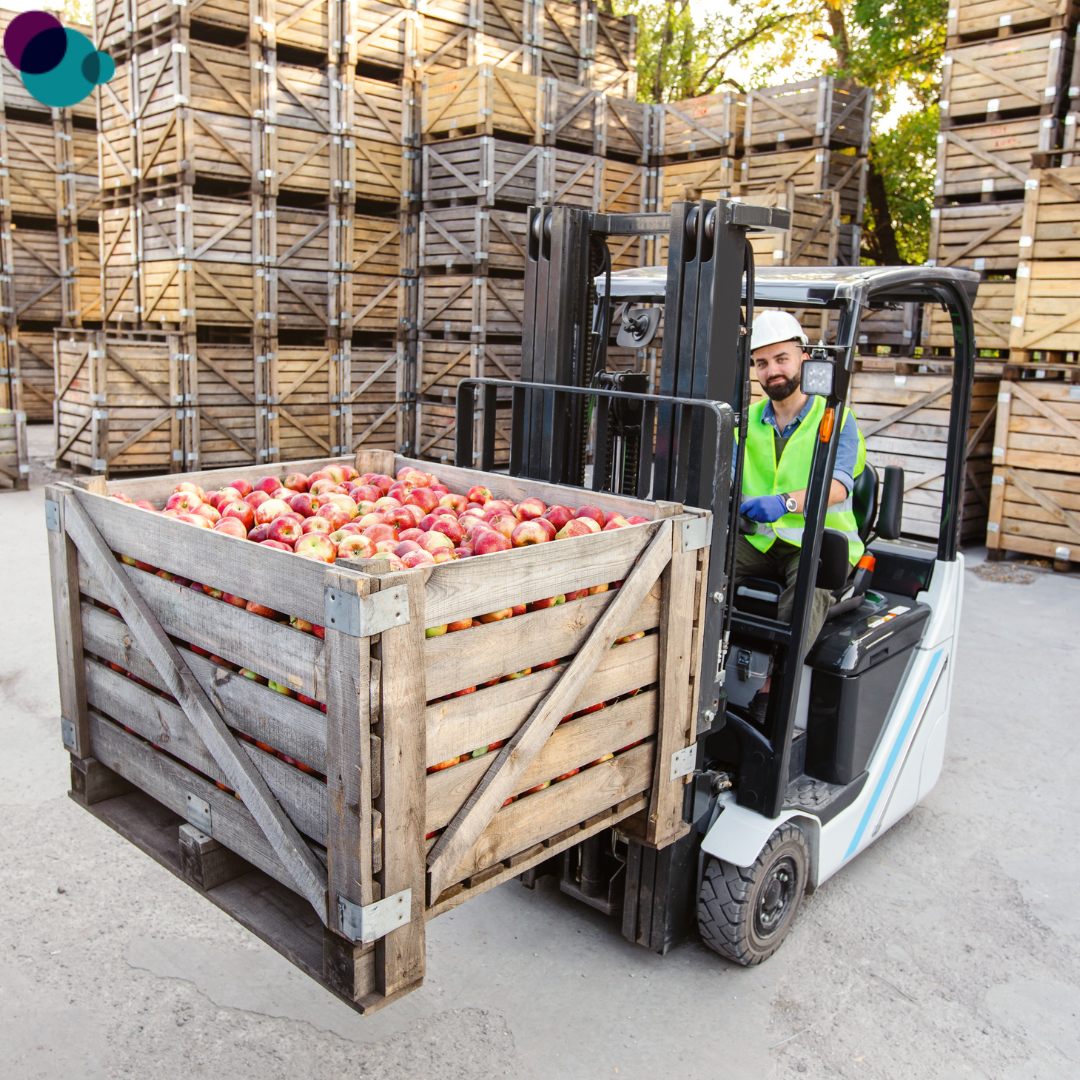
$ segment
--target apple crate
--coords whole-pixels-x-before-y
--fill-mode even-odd
[[[178,477],[51,486],[46,500],[64,743],[72,754],[72,798],[216,904],[360,1012],[376,1009],[422,984],[426,921],[612,826],[657,849],[685,834],[682,812],[688,746],[694,744],[708,552],[708,514],[700,511],[444,466],[438,476],[452,491],[482,484],[503,497],[615,509],[647,520],[620,529],[395,573],[380,560],[323,564],[161,517],[107,496],[118,492],[161,506]],[[582,590],[580,598],[454,632],[440,630],[482,614]],[[335,461],[371,473],[423,466],[384,450]],[[255,481],[269,469],[193,473],[190,479],[210,490],[240,475]],[[269,618],[188,587],[190,579],[271,609]],[[308,471],[326,461],[279,467]]]

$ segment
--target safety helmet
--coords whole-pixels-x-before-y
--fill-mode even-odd
[[[779,310],[764,310],[754,319],[752,330],[751,351],[781,342],[797,341],[806,347],[808,340],[799,322],[790,312]]]

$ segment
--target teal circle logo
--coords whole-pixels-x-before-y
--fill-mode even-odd
[[[25,88],[37,100],[48,107],[61,108],[73,106],[85,99],[97,85],[108,82],[115,73],[115,63],[107,53],[97,50],[86,36],[62,25],[56,17],[45,11],[29,11],[16,16],[8,26],[4,36],[4,48],[7,58],[20,73]]]

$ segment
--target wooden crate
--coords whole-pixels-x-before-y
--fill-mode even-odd
[[[729,91],[657,105],[654,111],[654,151],[667,163],[687,157],[734,157],[741,147],[745,120],[746,100],[744,94]]]
[[[49,535],[65,743],[72,754],[74,799],[180,876],[359,1011],[373,1011],[422,984],[426,921],[623,819],[639,814],[649,845],[663,848],[688,831],[681,818],[685,779],[669,780],[672,753],[693,744],[708,550],[681,551],[681,507],[588,493],[588,501],[652,519],[616,532],[503,553],[502,562],[455,561],[420,572],[371,576],[347,563],[329,567],[170,521],[106,496],[105,491],[162,502],[174,483],[162,479],[47,490],[58,528]],[[526,603],[562,591],[605,584],[614,577],[622,587],[471,631],[428,638],[424,630],[468,617],[476,605]],[[117,561],[116,553],[210,585],[326,628],[324,640]],[[455,491],[480,481],[501,494],[580,504],[586,492],[446,467],[438,472]],[[346,934],[359,907],[369,928],[381,899],[395,910],[378,935]],[[354,461],[360,470],[393,471],[412,462],[384,452],[365,452]],[[532,669],[534,673],[483,688],[463,701],[456,691]],[[231,480],[235,471],[193,476],[209,489]],[[283,695],[237,673],[240,667],[287,689]],[[504,740],[504,749],[474,758],[472,750]],[[644,630],[646,636],[611,648],[614,640]],[[462,756],[461,763],[428,774],[425,769]],[[349,610],[358,620],[334,629]],[[242,470],[256,480],[266,469]]]
[[[482,341],[491,336],[521,336],[524,331],[524,280],[520,278],[461,275],[439,275],[419,279],[418,330],[423,335]]]
[[[1076,24],[1077,6],[1075,0],[1050,0],[1044,3],[1033,0],[952,0],[947,12],[947,34],[950,47],[961,42],[991,38],[995,36],[1008,37],[1044,27],[1069,28]]]
[[[845,223],[861,224],[866,187],[867,159],[848,152],[810,148],[773,153],[756,153],[745,157],[739,162],[738,183],[732,186],[732,194],[745,196],[787,192],[789,183],[798,196],[836,191],[840,192],[841,216]]]
[[[1016,279],[1004,278],[981,281],[973,308],[973,316],[976,348],[981,351],[991,349],[1007,354],[1011,332],[1011,324],[1015,303]],[[922,341],[923,347],[937,353],[944,349],[951,350],[955,347],[951,317],[940,305],[926,305],[925,310]]]
[[[15,321],[79,325],[82,319],[97,321],[101,319],[101,291],[96,239],[93,234],[59,230],[42,219],[28,219],[32,227],[20,227],[14,221],[10,226],[11,271],[9,301]]]
[[[1016,199],[1024,189],[1032,153],[1053,150],[1060,124],[1052,117],[1029,117],[992,123],[980,124],[939,132],[935,195],[945,199],[998,192],[1017,192]]]
[[[29,486],[29,460],[25,428],[26,417],[24,413],[0,406],[0,491],[9,490],[26,490]]]
[[[676,201],[721,198],[729,197],[736,179],[736,162],[731,157],[699,158],[659,166],[656,170],[657,210],[669,210],[672,203]]]
[[[547,110],[547,88],[543,78],[519,73],[489,65],[479,66],[425,76],[421,86],[421,134],[425,142],[474,134],[492,135],[499,132],[526,138],[538,144],[542,143]]]
[[[1024,204],[1021,200],[1011,202],[973,203],[931,209],[931,227],[929,245],[930,263],[938,266],[967,268],[985,272],[1015,271],[1019,263],[1021,226]]]
[[[426,145],[422,148],[422,188],[425,207],[430,208],[448,204],[469,203],[485,206],[508,203],[523,206],[535,205],[545,201],[545,163],[551,150],[487,136],[475,136],[446,142]]]
[[[96,133],[65,123],[60,115],[54,120],[45,114],[34,114],[35,120],[8,118],[0,130],[0,152],[6,169],[0,175],[0,198],[6,199],[12,214],[50,217],[58,223],[70,222],[69,203],[74,203],[75,220],[95,221],[99,208],[98,154]]]
[[[837,265],[840,253],[840,195],[836,191],[829,197],[810,195],[799,195],[790,191],[784,194],[776,193],[746,197],[742,200],[752,205],[782,207],[791,211],[791,228],[787,230],[751,233],[749,238],[757,261],[760,265],[789,266]]]
[[[428,4],[426,10],[420,10],[412,21],[415,38],[415,59],[411,74],[414,78],[484,64],[488,64],[527,74],[537,74],[536,15],[535,6],[522,0],[511,0],[507,3],[487,3],[483,0],[462,4]]]
[[[7,367],[20,382],[21,409],[30,421],[52,422],[55,393],[54,348],[52,332],[30,331],[17,327],[6,336]]]
[[[858,344],[860,354],[871,356],[878,354],[879,350],[889,355],[911,355],[920,341],[919,327],[921,306],[913,303],[897,303],[881,309],[863,311],[859,327]]]
[[[416,343],[417,353],[417,393],[429,399],[441,399],[443,404],[455,402],[458,383],[464,378],[481,377],[515,380],[520,379],[521,343],[476,343],[423,339]]]
[[[865,371],[853,373],[850,404],[866,440],[867,460],[880,470],[887,465],[898,465],[905,470],[903,534],[931,540],[939,536],[951,399],[952,374],[947,365],[943,373],[908,375]],[[990,457],[992,433],[997,406],[998,379],[994,376],[975,376],[967,451],[967,462],[961,538],[966,541],[979,541],[984,533],[989,503],[991,466]]]
[[[490,267],[522,271],[525,267],[527,215],[525,211],[508,211],[470,206],[425,211],[421,213],[419,229],[420,263],[421,268]]]
[[[547,86],[546,140],[549,144],[579,147],[601,156],[616,155],[626,160],[648,163],[652,154],[652,108],[643,103],[606,94],[601,91],[571,83],[549,80]]]
[[[986,542],[991,552],[1009,550],[1052,559],[1063,568],[1080,561],[1080,386],[1071,381],[1006,379],[1001,382],[993,449],[994,474]]]
[[[601,9],[595,0],[590,0],[586,28],[592,32],[591,55],[584,78],[592,88],[619,98],[635,99],[637,95],[637,26],[636,15],[613,15]]]
[[[348,363],[342,365],[342,371],[349,373],[350,380],[341,397],[342,423],[342,442],[350,451],[374,449],[398,450],[408,442],[405,404],[411,387],[411,364],[403,343],[395,343],[382,348],[354,346],[348,349]]]
[[[1071,60],[1069,34],[1063,30],[1050,30],[974,43],[950,50],[943,59],[940,111],[943,128],[996,120],[1003,114],[1015,116],[1021,113],[1047,115],[1057,110],[1060,95],[1065,91]]]
[[[18,72],[0,50],[0,107],[39,113],[45,112],[47,123],[50,110],[44,106],[27,91]],[[62,110],[59,117],[69,123],[72,116],[84,121],[95,120],[100,88],[95,87],[89,96],[68,110]],[[11,19],[21,12],[14,10],[2,10],[0,14],[0,37],[4,34]],[[65,25],[89,38],[94,38],[92,28],[65,19]]]
[[[748,91],[746,97],[744,144],[748,152],[789,149],[802,146],[833,147],[854,147],[863,155],[868,154],[874,91],[827,75],[815,79]]]

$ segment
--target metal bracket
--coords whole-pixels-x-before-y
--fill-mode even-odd
[[[407,889],[366,906],[357,905],[339,895],[338,900],[339,927],[342,933],[354,942],[369,943],[383,937],[411,921],[411,889]]]
[[[697,744],[693,744],[674,753],[671,759],[670,780],[674,781],[693,772],[695,764],[697,748]]]
[[[48,531],[60,532],[60,507],[57,501],[46,499],[44,504],[45,508],[46,526]]]
[[[410,620],[407,586],[401,585],[363,597],[345,594],[341,590],[328,586],[324,589],[325,611],[325,628],[335,630],[353,637],[365,637],[377,634],[396,626],[407,624]]]
[[[209,837],[213,837],[211,804],[191,792],[185,792],[186,798],[186,817],[189,823]]]
[[[703,548],[709,545],[711,538],[711,514],[703,514],[700,516],[685,520],[681,524],[681,529],[679,534],[680,546],[680,551],[685,553]]]
[[[64,747],[71,752],[75,752],[76,748],[76,730],[74,722],[65,717],[61,716],[61,734]]]

